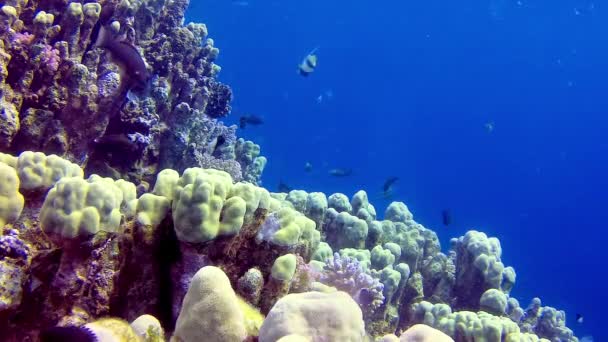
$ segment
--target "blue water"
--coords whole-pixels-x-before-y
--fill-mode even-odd
[[[592,334],[598,342],[608,339],[602,324],[608,299],[604,249],[607,245],[608,199],[608,101],[606,82],[608,78],[608,3],[589,1],[484,0],[480,1],[327,1],[263,1],[197,0],[189,10],[189,20],[205,22],[221,53],[218,62],[223,68],[219,78],[234,89],[233,114],[226,121],[234,124],[244,112],[264,116],[265,125],[240,130],[238,135],[259,143],[269,160],[262,184],[273,191],[281,179],[291,187],[314,191],[352,193],[365,188],[380,214],[389,202],[380,196],[382,183],[388,176],[399,176],[395,199],[405,201],[419,222],[438,232],[445,250],[449,240],[474,227],[502,240],[504,262],[517,270],[517,281],[513,294],[525,307],[532,296],[541,296],[544,304],[567,310],[568,325],[580,336]],[[316,71],[307,79],[296,74],[296,66],[308,52],[319,45],[319,62]],[[351,177],[333,178],[326,173],[334,167],[354,169]],[[445,207],[451,210],[454,224],[443,228],[440,213]],[[573,322],[577,311],[586,317],[583,325]],[[306,161],[314,165],[311,174],[304,171]]]

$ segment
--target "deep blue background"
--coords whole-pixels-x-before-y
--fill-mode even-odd
[[[593,334],[597,341],[608,340],[603,324],[608,297],[605,284],[608,278],[605,264],[608,176],[608,95],[608,3],[588,1],[485,0],[481,1],[374,1],[286,0],[264,1],[196,0],[189,9],[188,20],[205,22],[220,51],[221,80],[233,87],[235,98],[229,123],[235,123],[244,112],[264,116],[264,126],[239,131],[238,135],[258,142],[269,161],[263,177],[264,186],[275,191],[279,180],[308,191],[343,192],[350,196],[358,189],[366,189],[380,214],[389,202],[380,197],[381,186],[387,176],[399,176],[396,199],[406,202],[419,222],[438,232],[445,250],[449,239],[474,228],[501,239],[504,263],[516,267],[518,279],[513,293],[525,307],[532,296],[540,296],[545,304],[567,310],[568,324],[580,336]],[[296,65],[315,46],[320,46],[318,69],[307,79],[296,74]],[[353,168],[353,176],[335,179],[326,173],[333,167]],[[446,229],[440,224],[440,210],[450,207],[454,223]],[[331,90],[333,97],[317,103],[317,96]],[[573,322],[577,311],[586,316],[583,325]],[[303,171],[307,161],[313,164],[313,173]],[[495,129],[489,133],[484,124],[494,122]]]

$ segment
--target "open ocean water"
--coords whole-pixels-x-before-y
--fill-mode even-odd
[[[258,143],[269,160],[262,184],[275,192],[280,181],[297,190],[352,193],[364,188],[380,215],[391,200],[405,201],[417,221],[437,232],[446,251],[451,237],[457,237],[474,228],[501,239],[504,263],[517,269],[517,281],[512,294],[525,307],[533,296],[541,297],[543,304],[566,310],[568,324],[579,337],[592,335],[595,341],[608,341],[604,309],[608,304],[606,260],[608,209],[608,91],[608,4],[600,1],[564,0],[394,1],[196,0],[191,3],[187,19],[206,23],[220,53],[221,80],[233,87],[235,98],[229,123],[238,123],[239,116],[252,114],[263,117],[264,124],[239,131],[239,135]],[[295,73],[299,62],[317,46],[318,66],[312,74],[305,78]],[[382,184],[390,176],[399,177],[391,199],[382,197]],[[350,177],[333,177],[327,173],[333,168],[352,169]],[[441,211],[449,209],[453,223],[443,227]],[[574,323],[577,312],[585,317],[582,324]]]

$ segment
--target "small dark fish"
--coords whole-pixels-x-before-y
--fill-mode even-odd
[[[316,52],[319,48],[315,48],[307,55],[299,65],[298,68],[298,73],[303,76],[307,76],[311,74],[315,69],[317,65],[317,57]]]
[[[386,195],[386,193],[390,193],[392,190],[392,186],[400,179],[397,177],[393,177],[395,176],[387,178],[383,186],[383,191]]]
[[[136,152],[139,148],[136,142],[130,139],[124,134],[110,134],[94,139],[93,143],[96,149],[99,150],[110,151],[108,152],[131,153]]]
[[[577,313],[576,316],[576,322],[580,324],[582,324],[584,320],[584,318],[581,314]]]
[[[97,342],[98,340],[97,336],[88,328],[85,327],[67,326],[65,327],[53,327],[45,330],[41,332],[39,339],[42,342]]]
[[[356,299],[359,304],[363,306],[371,305],[372,304],[374,299],[374,295],[373,292],[366,288],[362,288],[359,292]]]
[[[445,226],[446,226],[450,225],[452,220],[451,217],[450,211],[448,209],[444,209],[443,211],[442,209],[442,221]]]
[[[304,171],[308,173],[312,171],[313,167],[311,163],[310,162],[306,162],[304,166]]]
[[[99,36],[100,30],[102,26],[109,25],[111,20],[114,13],[115,7],[108,3],[102,7],[99,18],[96,23],[92,29],[90,36],[90,43],[86,48],[84,54],[91,50],[95,45]]]
[[[291,191],[293,189],[290,187],[281,180],[279,183],[278,187],[278,191],[282,193],[287,193]]]
[[[348,168],[350,169],[334,168],[336,169],[332,169],[328,172],[331,176],[338,177],[343,177],[350,176],[352,173],[352,169]]]
[[[253,125],[255,126],[263,124],[264,122],[262,118],[254,115],[243,115],[245,116],[241,116],[239,120],[239,124],[240,128],[244,128],[248,125]]]
[[[226,138],[222,135],[220,135],[216,140],[215,150],[222,146],[226,143]]]

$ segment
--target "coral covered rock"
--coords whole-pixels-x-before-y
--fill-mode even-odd
[[[308,292],[299,294],[289,294],[278,301],[268,314],[260,330],[259,341],[264,342],[276,341],[286,336],[297,335],[313,341],[321,340],[338,341],[363,341],[365,333],[361,310],[349,295],[343,292],[337,292],[328,294],[317,292]]]
[[[176,323],[176,328],[172,340],[185,342],[192,341],[226,342],[234,341],[240,342],[248,335],[244,322],[245,317],[239,306],[237,297],[232,289],[228,278],[221,269],[208,265],[197,272],[191,282]]]

